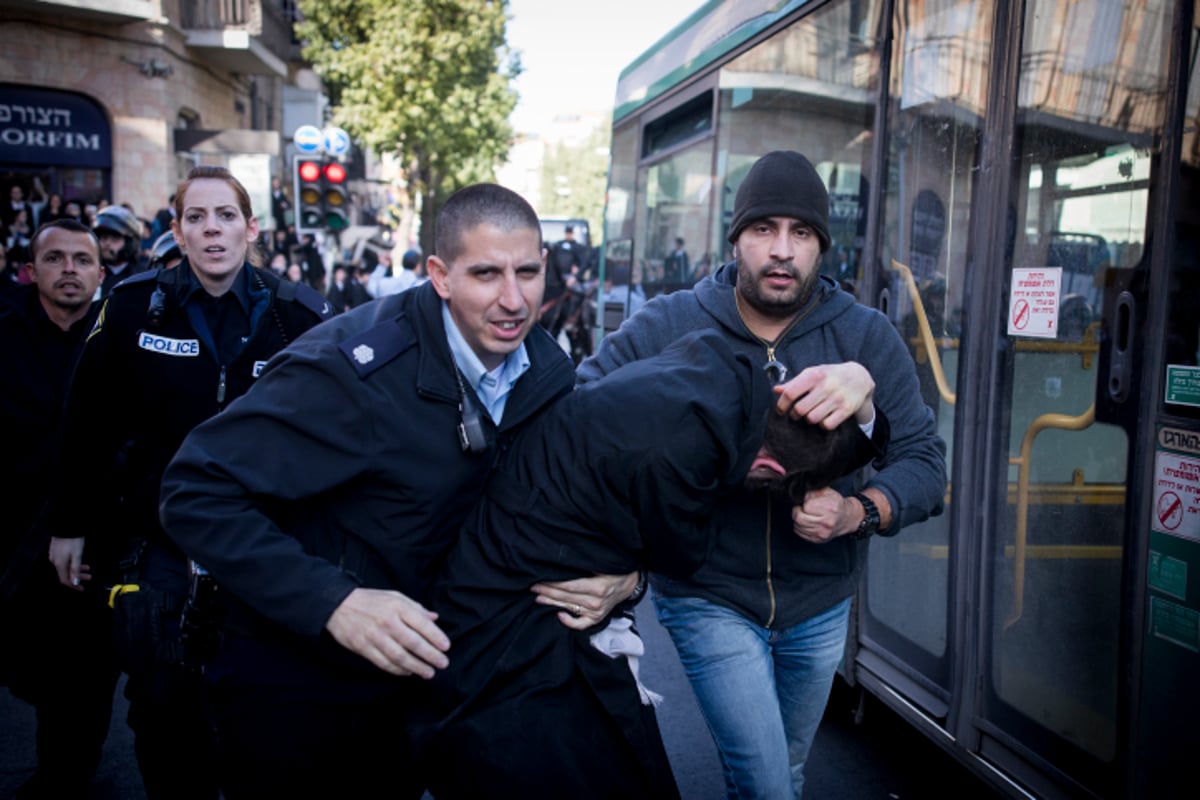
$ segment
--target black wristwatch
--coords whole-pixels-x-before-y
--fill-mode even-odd
[[[881,518],[876,504],[865,494],[860,492],[853,495],[862,505],[864,512],[864,517],[857,529],[852,535],[856,539],[865,539],[879,531]]]

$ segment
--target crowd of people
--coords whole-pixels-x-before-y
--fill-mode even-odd
[[[40,225],[59,219],[72,219],[95,231],[100,240],[106,273],[96,299],[103,298],[116,283],[162,262],[162,251],[174,247],[175,194],[152,218],[138,216],[130,204],[113,204],[102,199],[96,204],[83,204],[74,200],[64,202],[60,194],[47,194],[39,178],[34,177],[29,200],[20,182],[10,185],[10,203],[0,207],[0,225],[5,233],[0,245],[0,290],[31,282],[23,267],[30,260],[29,245],[31,236]],[[326,296],[338,314],[376,298],[401,291],[426,280],[421,250],[412,246],[396,258],[402,268],[393,270],[393,251],[400,252],[390,241],[374,241],[355,259],[344,260],[339,250],[332,260],[332,269],[327,268],[326,250],[336,251],[336,242],[323,248],[311,232],[298,237],[286,211],[291,205],[275,180],[272,209],[276,228],[262,232],[256,244],[264,259],[264,266],[280,278],[307,285]]]
[[[945,485],[945,454],[903,343],[884,315],[858,304],[817,267],[829,244],[827,191],[804,156],[779,151],[762,156],[738,190],[729,240],[736,257],[692,288],[652,299],[578,367],[559,345],[546,308],[580,276],[571,244],[546,251],[536,211],[515,192],[487,182],[456,191],[438,211],[432,254],[367,247],[358,263],[309,261],[305,243],[261,234],[244,187],[224,168],[196,167],[174,192],[163,232],[146,249],[129,208],[106,206],[91,226],[66,218],[35,227],[21,263],[26,282],[0,295],[0,368],[19,378],[0,401],[22,440],[0,478],[15,525],[3,541],[0,622],[9,637],[0,677],[37,710],[37,771],[19,797],[83,797],[98,763],[119,674],[124,671],[137,759],[148,798],[367,797],[385,786],[399,797],[671,797],[679,794],[658,730],[654,693],[637,679],[642,647],[631,618],[648,587],[703,707],[732,797],[800,797],[805,761],[841,657],[865,541],[940,512]]]

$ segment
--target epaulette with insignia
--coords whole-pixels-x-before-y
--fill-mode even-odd
[[[360,378],[364,379],[375,371],[388,363],[416,343],[416,338],[410,326],[400,318],[394,318],[379,324],[341,343],[338,348],[354,367]]]
[[[307,284],[299,284],[289,281],[281,280],[276,291],[277,298],[283,301],[296,301],[313,312],[323,320],[329,320],[333,315],[333,309],[330,303],[317,291]]]

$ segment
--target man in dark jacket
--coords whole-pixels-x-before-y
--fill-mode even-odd
[[[818,275],[820,256],[830,246],[827,190],[809,161],[799,153],[778,151],[763,156],[750,170],[737,192],[729,237],[737,259],[690,289],[653,298],[616,333],[605,338],[596,356],[580,365],[579,380],[585,384],[631,361],[649,357],[679,337],[696,329],[716,329],[734,348],[762,365],[779,385],[779,410],[831,428],[851,417],[870,428],[876,403],[890,422],[891,442],[874,475],[808,494],[801,506],[736,492],[716,508],[718,534],[711,558],[688,578],[654,575],[656,610],[681,655],[723,761],[730,796],[801,796],[804,765],[845,646],[851,597],[858,586],[860,540],[873,534],[894,535],[904,526],[940,512],[946,486],[945,445],[937,435],[931,410],[922,402],[914,365],[902,340],[885,315],[861,305],[829,279]]]
[[[520,196],[493,184],[477,184],[453,194],[439,212],[430,282],[346,312],[300,341],[269,367],[253,391],[190,435],[163,479],[161,518],[173,539],[217,578],[229,605],[222,650],[206,672],[223,747],[223,788],[228,798],[275,796],[370,796],[386,785],[398,796],[419,797],[424,787],[419,763],[412,762],[403,729],[410,694],[426,688],[420,680],[447,666],[450,641],[425,606],[432,581],[481,489],[494,457],[529,420],[573,386],[572,363],[535,322],[545,281],[537,215]],[[537,601],[584,612],[561,622],[584,630],[632,592],[638,577],[632,574],[559,583],[539,595]]]
[[[30,702],[37,710],[37,771],[18,791],[18,798],[86,796],[107,734],[118,671],[111,655],[109,611],[93,597],[84,597],[60,585],[46,556],[49,534],[37,521],[50,486],[64,480],[54,469],[62,410],[69,376],[98,309],[91,301],[104,275],[97,238],[86,226],[72,220],[60,220],[43,225],[30,240],[32,284],[14,289],[10,305],[0,302],[0,373],[5,376],[5,389],[0,395],[0,418],[5,419],[7,452],[0,462],[0,504],[5,510],[4,538],[0,542],[0,626],[6,647],[0,659],[0,683],[7,683],[15,695]]]

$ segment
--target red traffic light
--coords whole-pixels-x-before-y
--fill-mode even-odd
[[[324,172],[326,180],[332,183],[341,183],[345,181],[346,177],[346,168],[337,162],[332,162],[325,165]]]
[[[313,182],[318,180],[321,172],[321,166],[316,162],[308,161],[302,161],[299,165],[297,169],[300,180],[307,182]]]

